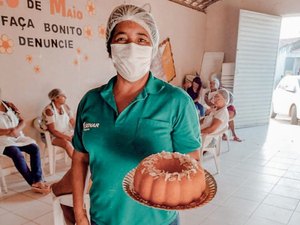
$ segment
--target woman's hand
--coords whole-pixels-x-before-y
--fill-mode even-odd
[[[76,224],[79,225],[90,225],[89,220],[88,222],[88,218],[86,214],[87,213],[84,213],[80,214],[80,216],[76,216],[75,221],[76,219]]]
[[[201,129],[201,134],[204,135],[213,134],[211,133],[215,132],[216,129],[220,127],[220,126],[223,122],[219,119],[215,118],[213,118],[211,125],[208,127]]]
[[[20,133],[19,129],[15,128],[12,128],[9,134],[8,135],[8,136],[15,137],[16,138],[20,136]]]
[[[208,100],[208,93],[209,92],[205,93],[205,94],[204,98],[206,103]]]
[[[65,135],[65,139],[70,142],[72,141],[72,136]]]
[[[212,108],[208,108],[207,110],[206,108],[205,115],[209,115],[212,111]]]
[[[202,136],[208,135],[210,133],[205,130],[202,130],[201,133]]]

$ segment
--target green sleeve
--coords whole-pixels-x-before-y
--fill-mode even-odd
[[[181,101],[178,111],[178,116],[173,128],[172,136],[173,144],[173,149],[178,152],[184,153],[188,153],[197,150],[201,147],[201,143],[200,128],[199,119],[196,108],[194,103],[190,97],[183,99],[186,101]]]
[[[74,149],[80,152],[87,153],[87,150],[86,150],[82,141],[83,125],[82,115],[85,102],[85,96],[80,102],[77,109],[75,126],[73,140],[72,138],[72,143],[74,147]]]

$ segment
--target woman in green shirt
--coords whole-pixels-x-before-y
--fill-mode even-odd
[[[78,225],[84,225],[89,224],[86,214],[83,208],[83,191],[87,167],[90,166],[91,172],[92,186],[90,190],[91,207],[90,214],[93,225],[164,225],[177,224],[177,213],[173,211],[163,211],[144,206],[136,202],[126,195],[122,188],[122,181],[125,175],[136,166],[142,159],[151,154],[163,151],[178,152],[190,154],[199,161],[199,149],[201,145],[199,123],[195,106],[190,97],[182,90],[153,77],[150,71],[151,62],[158,50],[159,37],[156,25],[151,14],[144,9],[131,5],[121,5],[113,10],[108,21],[107,30],[107,49],[117,73],[107,84],[88,92],[81,101],[78,107],[73,143],[75,150],[73,156],[72,169],[73,177],[72,181],[75,217]]]

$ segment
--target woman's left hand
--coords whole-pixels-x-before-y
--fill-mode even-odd
[[[72,137],[74,136],[65,135],[65,140],[66,140],[70,142],[72,141]]]
[[[8,136],[15,137],[15,138],[20,136],[20,132],[19,129],[13,128],[9,134],[8,135]]]

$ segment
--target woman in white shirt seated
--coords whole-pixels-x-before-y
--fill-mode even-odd
[[[220,87],[220,81],[216,78],[212,78],[209,83],[209,90],[205,93],[204,97],[204,101],[205,103],[208,107],[212,107],[213,106],[212,99],[212,98],[216,92]]]
[[[206,116],[200,121],[201,127],[201,133],[204,138],[207,134],[212,134],[217,133],[225,129],[227,126],[229,120],[229,116],[227,108],[228,100],[229,102],[229,94],[227,90],[223,89],[218,89],[212,98],[212,102],[213,104],[210,110],[210,113]]]
[[[62,90],[58,89],[54,89],[49,92],[48,96],[51,101],[51,103],[44,108],[42,115],[42,128],[49,131],[51,135],[53,145],[59,146],[65,149],[71,159],[74,150],[73,146],[71,142],[73,135],[73,130],[75,121],[71,111],[69,107],[66,103],[66,96]]]
[[[12,103],[2,100],[0,95],[0,154],[4,154],[13,160],[15,166],[20,173],[26,181],[32,188],[32,190],[36,192],[45,194],[50,192],[49,186],[43,182],[42,169],[41,165],[40,152],[38,147],[33,139],[29,137],[24,136],[22,130],[25,126],[25,122],[21,116],[19,110]],[[23,154],[24,152],[30,155],[30,169],[27,164]]]

